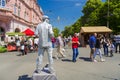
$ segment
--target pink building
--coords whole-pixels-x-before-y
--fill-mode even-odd
[[[41,22],[43,13],[41,8],[38,6],[37,1],[38,0],[0,0],[0,36],[2,40],[6,32],[22,32],[27,28],[32,28],[30,29],[35,30],[36,25],[40,22]]]

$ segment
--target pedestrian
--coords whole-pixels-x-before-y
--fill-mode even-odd
[[[38,47],[39,39],[38,37],[35,37],[34,42],[34,47],[35,51],[38,51]]]
[[[15,42],[16,42],[17,51],[20,51],[20,39],[18,38],[17,37]]]
[[[53,65],[52,51],[53,51],[51,39],[52,37],[53,39],[54,35],[53,31],[52,26],[49,22],[49,17],[47,16],[43,16],[42,18],[43,22],[39,23],[37,27],[36,28],[35,35],[39,37],[39,42],[38,47],[39,45],[38,50],[38,57],[36,61],[36,73],[41,73],[42,68],[43,56],[45,51],[47,51],[49,64],[48,65],[49,73],[53,73],[54,71],[52,64]]]
[[[94,51],[95,53],[95,49],[96,39],[97,33],[94,33],[90,36],[89,41],[89,45],[91,50],[90,53],[90,58],[93,62],[94,61],[93,57]]]
[[[115,49],[115,53],[117,53],[119,51],[120,54],[120,35],[115,35],[114,39],[116,44]],[[118,48],[119,46],[119,50]]]
[[[20,45],[21,52],[22,54],[21,53],[22,56],[25,55],[25,46],[24,41],[21,41],[21,47]]]
[[[79,44],[80,46],[79,40],[77,34],[76,32],[72,38],[72,48],[73,52],[72,61],[75,62],[76,62],[76,61],[77,58],[79,53],[78,48]]]
[[[33,50],[33,42],[32,38],[29,38],[28,40],[28,44],[29,52],[32,52]]]
[[[63,53],[64,51],[63,45],[64,47],[64,45],[62,37],[62,34],[58,34],[60,35],[58,36],[56,41],[57,45],[57,52],[56,59],[58,59],[59,53],[63,58],[67,56]]]
[[[115,47],[112,40],[110,40],[109,48],[110,56],[111,57],[113,57],[113,53],[115,49]]]
[[[53,38],[55,37],[51,38],[52,44],[53,49],[55,46],[55,38]]]
[[[98,55],[100,56],[100,61],[102,62],[106,60],[104,59],[103,59],[102,55],[101,46],[102,42],[101,41],[101,34],[98,34],[96,41],[95,47],[95,51],[93,57],[93,61],[96,62],[98,61],[95,59],[97,54]]]
[[[104,54],[107,58],[108,56],[109,50],[108,49],[110,42],[108,38],[106,38],[103,45],[104,47]]]

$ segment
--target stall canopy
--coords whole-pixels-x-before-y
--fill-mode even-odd
[[[98,33],[107,32],[112,32],[112,30],[105,26],[90,26],[86,27],[81,27],[80,33],[89,33],[100,32]]]
[[[25,33],[26,36],[33,36],[34,35],[34,31],[32,31],[32,30],[28,28],[29,29],[27,29],[24,31],[22,32]]]
[[[16,36],[16,35],[20,36],[24,36],[25,34],[26,33],[18,32],[6,32],[6,35],[11,36]]]

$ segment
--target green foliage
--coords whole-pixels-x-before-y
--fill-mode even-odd
[[[109,22],[109,28],[113,30],[114,33],[119,33],[120,31],[120,0],[109,0],[109,4],[108,5],[108,0],[105,1],[107,2],[102,2],[102,0],[88,0],[83,8],[82,13],[83,11],[83,16],[80,17],[73,25],[69,26],[67,26],[65,27],[63,32],[62,33],[67,36],[71,35],[76,32],[79,32],[81,26],[107,26],[107,22]],[[109,11],[109,15],[108,13]]]
[[[54,35],[56,38],[59,34],[59,29],[57,28],[53,28]]]
[[[6,48],[2,46],[0,46],[0,53],[2,53],[7,52],[7,48]]]
[[[107,21],[109,21],[109,28],[111,28],[114,32],[118,33],[116,32],[120,32],[119,30],[120,30],[119,26],[120,24],[120,0],[109,0],[109,5],[107,0],[105,3],[100,1],[101,0],[95,0],[97,1],[93,0],[88,0],[90,1],[87,1],[82,11],[84,15],[81,17],[81,20],[82,26],[87,26],[85,25],[90,26],[95,26],[93,25],[98,26],[107,26]],[[109,11],[109,15],[108,13]]]
[[[64,31],[62,31],[63,36],[66,36],[67,37],[71,35],[74,35],[74,33],[79,33],[80,32],[80,28],[82,24],[81,23],[81,19],[78,19],[74,24],[70,26],[66,26],[64,29]]]
[[[82,11],[84,15],[81,17],[81,21],[83,26],[87,26],[98,25],[99,24],[98,21],[99,8],[104,4],[100,1],[102,0],[90,0],[86,2],[85,6],[84,6]]]
[[[72,34],[73,34],[72,27],[70,26],[66,26],[64,29],[63,33],[62,31],[63,36],[69,37],[68,36]]]

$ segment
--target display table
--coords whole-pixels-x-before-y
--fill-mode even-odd
[[[9,45],[7,47],[7,51],[13,51],[17,50],[16,46],[14,45],[15,46]]]
[[[39,74],[35,72],[33,73],[32,80],[57,80],[56,75],[55,73],[52,74],[48,73],[47,69],[44,68],[41,72],[40,74]]]

